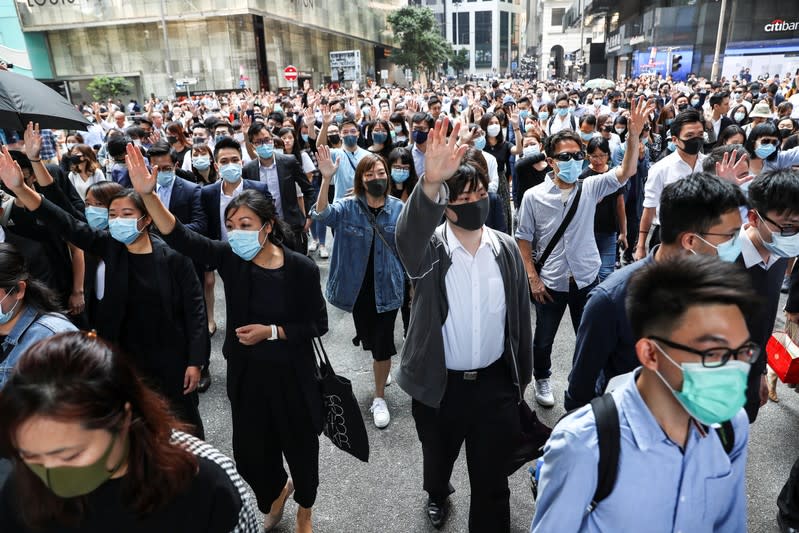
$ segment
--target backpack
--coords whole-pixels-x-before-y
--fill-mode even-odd
[[[610,392],[591,400],[591,407],[595,417],[599,452],[597,486],[591,501],[586,510],[589,513],[593,511],[601,501],[608,497],[613,490],[617,477],[621,438],[618,411],[614,400]],[[732,452],[735,441],[734,429],[730,420],[722,423],[720,427],[715,428],[724,449],[728,455]],[[538,475],[543,460],[539,458],[539,462],[534,471],[531,466],[531,486],[535,499],[537,496]]]
[[[576,131],[578,130],[577,126],[576,121],[573,115],[571,113],[569,116],[571,126],[571,130]],[[547,131],[551,131],[551,127],[555,120],[556,116],[553,115],[549,120],[547,127]]]

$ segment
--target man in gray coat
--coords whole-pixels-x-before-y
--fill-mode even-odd
[[[440,529],[448,514],[448,496],[454,491],[448,481],[455,461],[465,440],[471,491],[469,526],[471,532],[509,532],[510,522],[507,464],[520,428],[519,405],[532,374],[532,334],[529,295],[524,264],[513,238],[484,226],[489,211],[487,165],[480,151],[457,143],[460,124],[456,124],[447,141],[448,119],[437,123],[428,140],[425,161],[426,172],[411,195],[397,223],[396,240],[399,255],[415,287],[411,319],[396,378],[399,385],[413,398],[412,411],[423,452],[424,490],[428,492],[427,514],[432,524]]]

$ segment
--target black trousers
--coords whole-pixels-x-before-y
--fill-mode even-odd
[[[778,513],[784,524],[790,527],[799,528],[799,459],[797,459],[792,468],[787,481],[780,493],[777,500],[778,509]]]
[[[474,533],[491,532],[502,533],[510,530],[509,488],[505,471],[514,440],[519,431],[518,392],[513,384],[506,364],[502,359],[477,373],[476,379],[464,379],[471,377],[461,372],[449,372],[445,394],[439,409],[435,409],[414,400],[411,405],[418,435],[422,445],[424,489],[433,501],[443,502],[453,490],[449,483],[454,463],[464,442],[471,490],[469,517],[469,530]]]
[[[283,465],[284,455],[289,467],[295,488],[294,499],[301,506],[311,508],[315,502],[319,480],[318,471],[319,442],[293,365],[289,362],[283,363],[240,357],[228,359],[228,395],[231,402],[234,457],[238,470],[254,491],[259,508],[265,515],[286,484],[288,477]]]

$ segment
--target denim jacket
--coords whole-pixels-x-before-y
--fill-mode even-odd
[[[8,352],[8,357],[0,363],[0,389],[4,385],[21,355],[33,344],[42,339],[58,333],[69,331],[77,331],[76,327],[63,315],[56,313],[41,314],[34,308],[27,305],[20,315],[19,319],[3,342],[1,348],[3,354]]]
[[[335,240],[326,290],[326,297],[331,304],[348,312],[352,311],[363,282],[372,243],[374,238],[374,265],[375,297],[377,312],[381,313],[397,309],[402,305],[404,291],[404,270],[397,254],[395,240],[396,224],[403,206],[402,201],[388,195],[385,205],[375,218],[383,237],[391,247],[387,250],[382,238],[376,236],[366,214],[371,214],[363,197],[348,197],[337,200],[320,213],[313,207],[311,214],[313,218],[335,229]]]

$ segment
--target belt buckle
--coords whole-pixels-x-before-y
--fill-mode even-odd
[[[467,381],[475,381],[477,380],[478,372],[476,371],[465,371],[463,374],[463,379]]]

